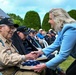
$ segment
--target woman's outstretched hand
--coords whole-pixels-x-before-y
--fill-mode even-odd
[[[39,64],[35,66],[34,65],[31,69],[35,71],[36,72],[40,72],[46,68],[46,64],[42,63],[44,64]]]

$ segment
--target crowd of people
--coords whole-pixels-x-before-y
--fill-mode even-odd
[[[74,58],[76,58],[76,44],[75,46],[76,41],[76,37],[72,37],[76,35],[76,21],[72,18],[69,15],[66,11],[60,8],[58,8],[50,10],[49,15],[49,21],[47,21],[51,24],[51,28],[53,29],[48,28],[50,29],[46,32],[45,30],[41,29],[38,30],[38,31],[34,29],[31,29],[25,26],[19,26],[18,24],[14,24],[12,20],[9,18],[4,18],[0,20],[0,72],[4,75],[49,75],[47,74],[54,75],[76,75],[76,70],[75,72],[76,66],[76,61],[74,61],[72,65],[69,67],[65,73],[63,72],[62,72],[61,68],[58,67],[59,64],[66,60],[69,56],[70,55]],[[21,64],[25,64],[25,66],[27,65],[32,66],[30,70],[24,70],[19,68],[19,65],[23,65]],[[47,57],[47,60],[44,62],[39,61],[39,64],[38,61],[35,59],[42,57],[43,55]],[[55,55],[55,51],[59,52],[58,53],[56,56]],[[56,74],[56,69],[59,72],[57,73]],[[74,39],[71,39],[72,38]],[[31,63],[32,62],[34,63]]]

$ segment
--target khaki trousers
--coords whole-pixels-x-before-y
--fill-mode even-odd
[[[37,73],[36,73],[32,71],[22,71],[24,72],[20,71],[18,71],[14,74],[17,75],[41,75]]]
[[[40,73],[37,73],[33,71],[18,71],[14,74],[17,75],[45,75],[44,71]]]
[[[37,73],[33,71],[29,71],[31,70],[27,71],[26,70],[24,71],[20,70],[15,73],[15,68],[10,68],[10,69],[2,71],[2,73],[1,71],[2,75],[45,75],[45,71],[40,72],[42,73]]]
[[[15,70],[14,68],[10,68],[10,69],[5,70],[1,72],[2,74],[3,75],[14,75],[12,74],[16,71]]]

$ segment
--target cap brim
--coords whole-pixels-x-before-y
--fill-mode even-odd
[[[14,26],[14,24],[8,23],[10,24],[5,24],[9,26]]]
[[[20,26],[18,24],[14,24],[14,27],[17,28]]]
[[[28,32],[23,32],[24,35],[28,35]]]
[[[9,26],[15,26],[13,27],[17,28],[20,26],[18,24],[6,24]]]

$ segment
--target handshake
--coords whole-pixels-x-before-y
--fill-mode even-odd
[[[27,61],[27,62],[23,63],[23,65],[31,65],[32,64],[33,66],[31,67],[31,70],[34,70],[35,72],[40,72],[46,68],[46,64],[44,63],[43,64],[40,64],[38,61],[35,61],[34,59],[37,59],[41,55],[44,53],[40,50],[39,51],[34,51],[26,55],[25,55],[26,60],[32,60],[32,61]],[[33,60],[34,60],[34,61]]]
[[[36,59],[41,55],[44,53],[40,50],[38,51],[34,51],[30,53],[25,55],[26,60],[32,60]]]

